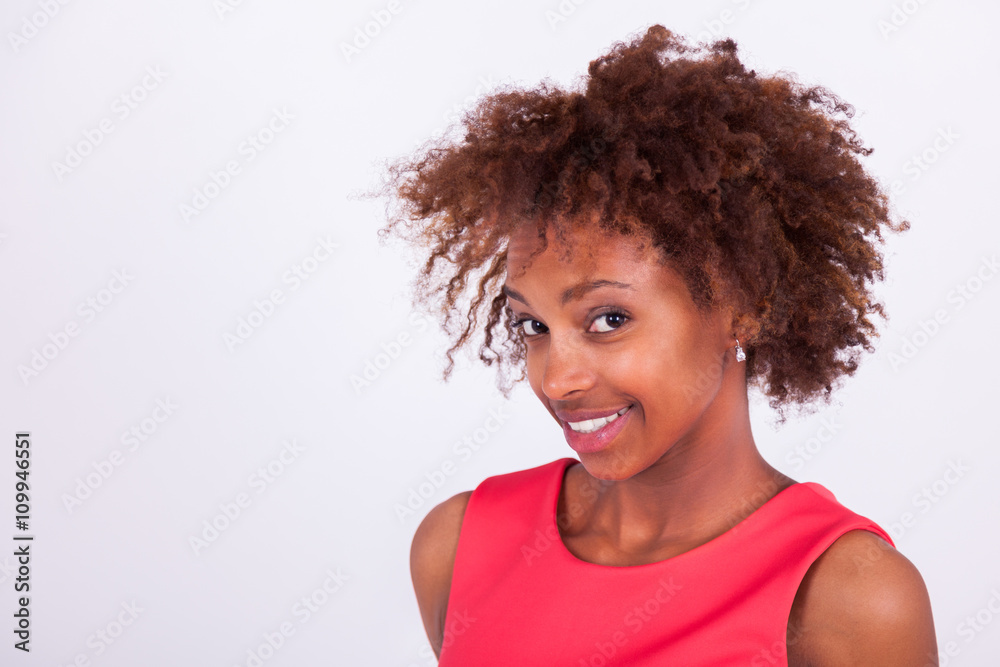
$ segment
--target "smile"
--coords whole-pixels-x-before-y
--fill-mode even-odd
[[[566,422],[573,431],[581,433],[591,433],[597,431],[626,413],[632,407],[629,406],[607,417],[575,422]]]

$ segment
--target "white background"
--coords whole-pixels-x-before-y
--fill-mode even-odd
[[[1000,602],[996,429],[1000,281],[988,262],[1000,249],[994,193],[998,8],[994,2],[805,2],[782,0],[622,3],[409,1],[349,60],[341,51],[385,4],[247,0],[225,12],[211,2],[52,1],[48,19],[37,0],[9,0],[0,10],[0,134],[3,206],[0,210],[0,434],[0,543],[0,665],[249,665],[267,633],[295,628],[263,665],[433,665],[409,579],[408,553],[413,531],[431,506],[485,478],[572,455],[558,428],[525,384],[505,403],[495,388],[492,371],[461,360],[451,383],[440,382],[447,343],[434,320],[411,311],[407,286],[416,269],[405,248],[379,245],[375,231],[385,223],[381,204],[351,196],[376,184],[382,160],[409,153],[480,95],[500,84],[532,86],[545,77],[568,87],[612,44],[656,22],[695,38],[719,32],[736,37],[746,62],[764,73],[786,70],[831,89],[857,108],[854,127],[875,152],[865,163],[885,183],[902,182],[897,204],[914,225],[908,233],[886,237],[887,281],[878,290],[891,316],[878,347],[829,408],[776,430],[766,404],[753,405],[755,437],[765,457],[797,480],[821,482],[845,505],[885,526],[923,574],[931,593],[940,648],[953,645],[947,665],[988,665],[1000,651],[1000,622],[990,623]],[[13,650],[14,433],[31,432],[31,654]],[[242,344],[228,346],[225,339],[276,288],[284,298]],[[240,169],[198,214],[185,221],[180,211],[232,160]],[[506,413],[504,424],[470,458],[457,455],[454,444],[483,427],[492,410]],[[396,510],[448,460],[457,470],[407,517]],[[337,246],[296,289],[283,276],[314,253],[321,238]],[[377,378],[358,390],[350,380],[385,352]],[[276,110],[292,116],[278,133],[264,133]],[[229,521],[223,515],[241,493],[251,502]],[[309,595],[324,602],[305,618],[298,601]],[[272,140],[249,160],[249,135]],[[131,428],[147,431],[134,448],[121,438]],[[342,580],[333,595],[322,592],[330,570]],[[212,520],[227,527],[208,541],[204,526]],[[113,130],[87,146],[104,118]],[[269,465],[279,473],[263,483],[255,471]],[[275,464],[288,440],[301,450]],[[168,416],[156,409],[158,400],[176,405]],[[792,458],[808,444],[810,460]],[[121,605],[142,608],[133,620]]]

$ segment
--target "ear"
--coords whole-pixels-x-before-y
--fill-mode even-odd
[[[726,308],[726,320],[729,324],[729,330],[731,335],[739,340],[742,346],[751,345],[760,333],[761,327],[760,322],[750,315],[745,313],[737,313],[731,308]]]

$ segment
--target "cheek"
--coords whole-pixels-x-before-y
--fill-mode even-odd
[[[631,378],[631,383],[637,393],[641,391],[646,401],[659,405],[668,406],[671,412],[681,411],[704,402],[706,396],[715,392],[720,384],[722,375],[721,357],[715,354],[700,330],[674,331],[648,341],[637,352],[624,355],[619,364],[620,371]]]
[[[678,376],[676,386],[674,390],[682,400],[682,405],[689,407],[703,405],[715,395],[721,386],[723,373],[722,369],[723,357],[717,354],[706,345],[693,350],[683,369],[683,374]]]
[[[545,402],[541,388],[544,359],[543,353],[531,345],[524,344],[525,350],[523,363],[528,382],[534,393]]]
[[[662,383],[661,369],[665,366],[667,361],[664,357],[664,350],[652,348],[635,340],[635,344],[608,351],[603,360],[604,378],[628,392],[637,394],[641,391],[647,391],[655,388]]]

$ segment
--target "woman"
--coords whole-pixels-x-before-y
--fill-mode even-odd
[[[751,433],[747,387],[759,388],[783,421],[786,408],[825,401],[878,334],[868,314],[886,315],[869,291],[869,282],[882,278],[881,227],[901,232],[908,223],[891,223],[886,195],[857,159],[869,153],[847,124],[853,110],[822,87],[804,88],[788,78],[760,76],[744,68],[730,39],[695,48],[659,25],[592,62],[583,90],[566,92],[544,83],[533,90],[495,92],[465,116],[462,140],[444,138],[423,153],[393,165],[384,191],[399,201],[387,229],[431,250],[416,284],[418,300],[438,298],[446,332],[469,279],[477,274],[477,289],[449,357],[472,338],[488,303],[480,360],[498,364],[502,381],[516,365],[578,456],[491,478],[433,508],[412,539],[411,572],[420,612],[440,665],[937,665],[929,596],[919,574],[880,526],[846,508],[820,484],[791,480],[761,458]]]

